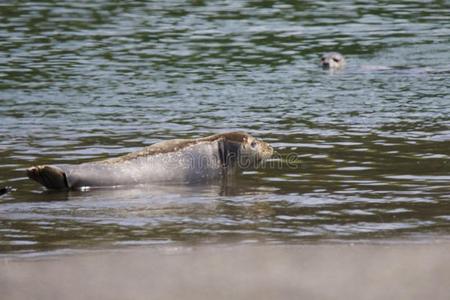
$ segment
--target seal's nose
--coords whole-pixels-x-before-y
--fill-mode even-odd
[[[267,146],[266,152],[266,156],[269,158],[274,154],[274,150],[272,146],[270,144],[266,144]]]
[[[322,63],[322,67],[325,68],[329,68],[330,66],[330,62],[327,60],[323,60]]]

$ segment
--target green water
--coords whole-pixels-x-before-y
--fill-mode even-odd
[[[448,1],[154,1],[149,2],[69,1],[10,2],[0,3],[0,184],[17,189],[0,197],[0,254],[41,253],[70,249],[168,243],[296,243],[338,241],[409,240],[447,239],[450,235],[450,5]],[[281,157],[294,154],[299,162],[297,168],[269,167],[241,173],[229,185],[183,186],[164,186],[88,192],[50,193],[24,177],[24,168],[37,164],[78,163],[121,155],[161,140],[204,136],[231,130],[244,130],[272,144]],[[347,66],[339,72],[330,72],[319,68],[319,54],[332,50],[341,52],[347,57]]]

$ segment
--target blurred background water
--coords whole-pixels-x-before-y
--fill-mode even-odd
[[[0,197],[0,253],[43,253],[73,249],[169,243],[250,243],[254,242],[287,243],[415,239],[423,241],[450,237],[450,5],[448,1],[98,1],[7,1],[0,4],[0,186],[13,186],[16,190]],[[83,192],[49,192],[24,177],[24,168],[37,164],[78,163],[125,154],[155,142],[175,138],[199,137],[230,130],[244,130],[271,143],[282,156],[294,153],[299,160],[298,168],[268,167],[245,172],[226,185],[190,186],[164,186]],[[348,60],[346,68],[338,72],[330,72],[319,68],[319,54],[334,50],[342,52]]]

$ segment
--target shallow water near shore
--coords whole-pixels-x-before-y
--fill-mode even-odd
[[[450,6],[447,1],[413,2],[345,1],[310,2],[234,1],[220,3],[205,1],[168,1],[113,3],[98,0],[94,3],[42,2],[36,3],[0,3],[0,186],[12,186],[15,190],[0,197],[0,254],[43,253],[66,250],[178,243],[199,244],[230,243],[301,243],[333,241],[418,240],[448,239],[450,235],[450,33]],[[122,189],[105,189],[83,192],[49,192],[24,177],[25,168],[38,164],[74,164],[122,155],[159,141],[175,138],[195,138],[231,130],[243,130],[272,144],[281,159],[296,155],[297,165],[270,164],[258,169],[246,171],[229,181],[196,186],[160,185]],[[319,54],[334,50],[342,52],[347,57],[347,67],[331,73],[319,67]]]

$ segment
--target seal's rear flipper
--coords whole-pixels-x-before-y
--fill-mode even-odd
[[[28,168],[26,171],[28,177],[34,180],[43,185],[49,189],[68,189],[69,187],[67,181],[66,176],[64,171],[57,167],[44,165],[45,166],[39,166]]]

